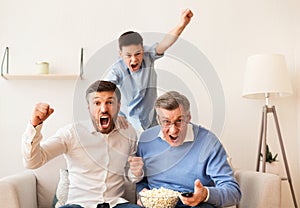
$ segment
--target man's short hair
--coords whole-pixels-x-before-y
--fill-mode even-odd
[[[121,94],[119,88],[113,83],[109,81],[99,80],[97,80],[88,87],[86,91],[86,99],[88,103],[88,96],[90,93],[97,92],[114,92],[116,94],[118,101],[119,104],[121,100]]]
[[[188,114],[190,111],[190,103],[186,96],[183,95],[175,91],[169,91],[157,98],[156,102],[155,103],[155,108],[162,108],[168,110],[173,110],[177,109],[181,104],[183,108]]]
[[[133,45],[137,45],[141,44],[143,47],[143,40],[142,36],[138,33],[133,31],[129,31],[124,33],[119,37],[119,49],[122,50],[122,47],[125,46]]]

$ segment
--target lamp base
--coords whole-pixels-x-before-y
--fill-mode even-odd
[[[279,123],[275,107],[276,106],[268,107],[268,105],[263,106],[262,117],[261,130],[260,134],[259,145],[258,149],[257,160],[256,171],[260,171],[260,159],[261,151],[263,156],[262,161],[262,172],[266,172],[266,149],[267,129],[267,115],[268,113],[272,113],[274,118],[275,123],[278,137],[280,145],[284,163],[285,169],[287,175],[287,179],[289,183],[292,196],[295,208],[298,208],[295,193],[293,188],[292,181],[289,169],[288,163],[281,133],[279,125]],[[262,148],[263,146],[263,150],[262,152]]]

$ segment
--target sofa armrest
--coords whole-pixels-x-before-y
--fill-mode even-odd
[[[37,208],[37,203],[36,182],[36,178],[33,172],[30,171],[27,171],[14,175],[6,177],[0,179],[0,201],[1,207],[3,204],[7,208],[17,208],[24,207]]]
[[[235,173],[235,177],[239,183],[241,190],[242,194],[242,198],[238,206],[240,208],[249,207],[254,208],[258,208],[262,207],[266,208],[271,207],[281,207],[281,178],[278,176],[273,174],[244,170],[236,170]]]

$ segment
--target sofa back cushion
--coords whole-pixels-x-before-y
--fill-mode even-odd
[[[256,208],[265,207],[263,208],[274,207],[280,207],[281,201],[281,179],[279,176],[272,174],[252,171],[242,170],[238,170],[235,172],[235,176],[240,185],[240,187],[242,194],[242,198],[238,206],[239,208],[243,208],[247,207]]]
[[[55,158],[47,163],[43,166],[35,170],[34,172],[36,176],[37,180],[37,193],[38,207],[51,207],[56,190],[59,179],[60,173],[60,168],[66,168],[66,164],[63,156],[62,155],[60,156]]]

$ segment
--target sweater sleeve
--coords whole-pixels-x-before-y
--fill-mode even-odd
[[[214,149],[208,160],[207,170],[206,174],[210,176],[210,178],[214,181],[215,185],[214,187],[207,187],[210,193],[207,202],[219,207],[231,206],[236,204],[240,201],[241,197],[241,192],[238,184],[234,177],[233,172],[230,166],[227,161],[227,156],[225,150],[222,146],[219,140],[216,144]]]
[[[147,177],[145,175],[142,180],[136,184],[136,188],[137,192],[138,193],[145,188],[149,189]],[[143,155],[140,146],[141,148],[140,144],[140,142],[137,147],[137,151],[136,155],[139,157],[143,157]],[[142,138],[144,134],[142,134],[141,137]],[[145,172],[145,166],[144,168],[144,174]]]

